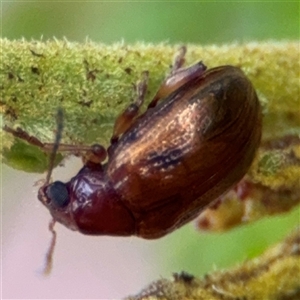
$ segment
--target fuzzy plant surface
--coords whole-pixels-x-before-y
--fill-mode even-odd
[[[97,142],[107,145],[110,137],[114,119],[135,97],[134,85],[141,79],[141,73],[147,70],[150,74],[146,103],[150,101],[169,70],[180,45],[171,46],[167,44],[151,45],[140,44],[128,45],[122,43],[110,45],[98,44],[88,41],[82,44],[69,42],[65,40],[33,41],[1,39],[1,96],[0,100],[2,124],[14,127],[19,127],[44,142],[52,142],[55,128],[55,117],[58,107],[62,107],[65,113],[63,142],[67,143],[88,145]],[[233,65],[242,68],[256,88],[264,110],[263,141],[291,135],[300,135],[299,85],[299,42],[276,42],[237,44],[218,46],[207,46],[187,45],[186,66],[201,60],[210,68],[222,65]],[[8,157],[9,150],[16,142],[5,133],[2,146],[7,149],[5,163],[14,164]],[[44,170],[33,165],[31,170],[20,158],[20,163],[14,167],[34,172]],[[276,169],[273,165],[266,168],[272,173]],[[266,158],[260,163],[265,165]]]

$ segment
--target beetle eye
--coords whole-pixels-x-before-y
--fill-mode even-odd
[[[46,190],[46,194],[49,199],[54,206],[58,208],[62,208],[69,204],[69,197],[68,190],[66,186],[63,182],[57,181],[49,185]]]

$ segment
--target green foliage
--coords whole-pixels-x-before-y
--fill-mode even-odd
[[[42,173],[48,168],[49,159],[47,154],[36,147],[19,140],[15,140],[17,141],[12,145],[10,149],[4,147],[3,154],[4,159],[3,162],[15,169],[20,169],[26,172]],[[62,155],[57,155],[56,160],[54,165],[56,166],[63,159]]]

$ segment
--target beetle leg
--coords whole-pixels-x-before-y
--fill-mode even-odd
[[[6,125],[3,128],[3,130],[11,134],[16,137],[21,139],[29,143],[30,144],[37,146],[42,149],[44,148],[44,142],[43,144],[40,140],[33,136],[31,136],[26,132],[20,128],[18,127],[16,130]]]
[[[156,106],[158,101],[166,97],[179,88],[185,84],[185,83],[190,81],[195,78],[201,77],[205,70],[206,70],[206,66],[201,61],[189,67],[185,68],[181,68],[185,61],[184,57],[186,52],[186,47],[181,47],[179,54],[175,58],[172,68],[169,75],[166,78],[158,90],[156,94],[153,99],[148,106],[148,108],[152,108]]]
[[[137,95],[136,100],[132,103],[117,117],[114,125],[113,134],[111,138],[111,144],[115,144],[118,140],[120,135],[124,133],[131,125],[139,113],[139,110],[144,101],[145,96],[147,89],[148,78],[149,74],[148,71],[146,71],[142,73],[143,79],[137,84],[136,89]]]
[[[87,152],[86,153],[83,158],[84,163],[92,162],[94,164],[100,164],[106,159],[107,153],[104,147],[98,144],[95,144],[91,146],[80,145],[64,144],[59,143],[58,147],[58,151],[63,152],[70,152],[75,155],[79,155],[83,152]],[[55,144],[53,143],[44,143],[37,138],[28,134],[28,133],[20,128],[14,129],[9,127],[5,125],[2,129],[16,137],[21,139],[27,142],[32,145],[39,147],[43,151],[48,152],[52,152]]]
[[[175,73],[179,69],[184,65],[185,61],[185,57],[187,50],[186,46],[182,46],[181,48],[180,46],[178,53],[175,57],[173,64],[171,68],[170,75],[169,73],[168,77]]]

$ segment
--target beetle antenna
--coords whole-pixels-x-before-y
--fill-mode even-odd
[[[50,245],[46,254],[46,263],[43,272],[44,275],[47,276],[51,273],[53,264],[53,255],[56,243],[56,237],[57,235],[55,229],[54,231],[54,226],[56,222],[55,219],[52,219],[49,224],[49,230],[52,234]]]
[[[63,126],[63,110],[62,108],[58,108],[56,118],[57,128],[54,142],[52,151],[50,155],[48,171],[44,185],[48,185],[50,181],[51,177],[52,171],[54,167],[55,158],[57,153],[62,136]],[[55,221],[56,223],[55,219],[52,219],[49,224],[49,231],[51,232],[52,236],[51,240],[50,245],[46,254],[46,263],[44,268],[43,273],[46,276],[50,274],[52,269],[53,263],[53,255],[55,247],[56,241],[56,232],[54,229]]]
[[[50,181],[51,176],[53,169],[56,155],[59,147],[60,141],[62,137],[63,125],[63,110],[62,108],[58,108],[56,117],[57,129],[55,138],[52,151],[50,155],[49,162],[48,173],[47,173],[45,185],[48,185]]]

